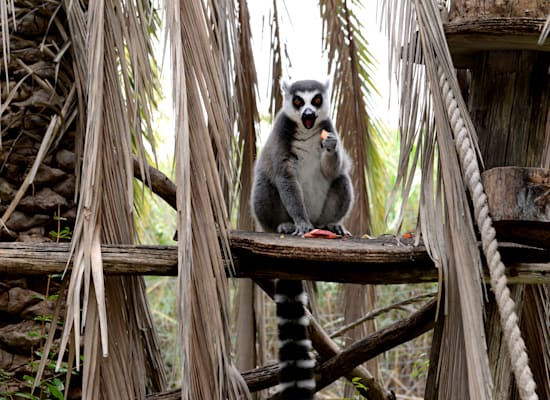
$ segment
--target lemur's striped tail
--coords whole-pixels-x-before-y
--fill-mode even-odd
[[[315,364],[309,353],[311,349],[311,341],[309,340],[307,328],[309,324],[309,319],[304,308],[307,303],[307,296],[303,289],[302,281],[277,280],[275,300],[276,304],[279,336],[280,386],[280,400],[312,400],[315,387],[315,382],[313,372]]]

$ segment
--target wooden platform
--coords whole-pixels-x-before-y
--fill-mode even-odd
[[[230,239],[234,263],[234,277],[241,277],[268,279],[280,278],[370,284],[394,284],[432,282],[438,280],[438,272],[423,246],[414,246],[414,239],[397,239],[391,235],[373,239],[306,239],[289,236],[247,232],[233,232]],[[173,246],[102,246],[105,274],[163,275],[177,275],[177,248]],[[69,244],[46,244],[0,243],[0,275],[11,276],[62,273],[65,269],[69,252]],[[550,283],[550,250],[509,243],[503,243],[500,247],[511,283]]]
[[[550,51],[550,41],[548,40],[542,45],[536,44],[546,19],[540,18],[505,18],[486,18],[474,20],[453,21],[444,25],[445,34],[456,68],[471,68],[474,63],[474,56],[478,53],[484,51],[511,51],[526,50],[546,52]]]

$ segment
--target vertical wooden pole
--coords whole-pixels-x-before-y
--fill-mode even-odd
[[[471,83],[468,103],[471,115],[478,134],[479,145],[486,169],[505,166],[540,167],[544,164],[545,157],[543,150],[548,139],[547,134],[550,112],[550,54],[536,51],[490,51],[481,53],[477,56],[471,70]],[[489,357],[494,384],[493,397],[500,399],[514,399],[519,397],[510,370],[510,363],[500,326],[498,311],[491,300],[487,308],[487,334]],[[531,313],[530,308],[535,307],[534,303],[524,302],[525,284],[510,288],[514,294],[519,316],[524,312]],[[542,354],[529,348],[529,344],[540,343],[536,330],[525,329],[525,324],[522,319],[522,333],[527,344],[532,365]],[[539,380],[538,385],[540,391],[547,384]]]

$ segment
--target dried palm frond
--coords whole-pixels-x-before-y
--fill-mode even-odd
[[[141,278],[103,278],[101,251],[101,243],[133,243],[135,232],[133,222],[133,149],[142,157],[145,153],[142,136],[143,129],[150,134],[151,109],[155,79],[150,62],[151,45],[149,41],[153,11],[143,2],[127,2],[122,4],[108,0],[91,3],[87,15],[81,2],[66,1],[65,6],[68,15],[79,90],[81,116],[86,121],[82,149],[82,164],[78,210],[71,250],[74,256],[67,296],[67,311],[61,345],[63,351],[72,333],[77,363],[80,357],[80,334],[84,331],[83,398],[144,398],[147,384],[156,390],[163,389],[166,381]],[[108,337],[117,345],[109,347]],[[109,315],[107,315],[106,297],[109,301]]]
[[[328,50],[329,74],[333,73],[332,96],[336,127],[343,139],[344,144],[350,153],[354,162],[352,178],[356,194],[354,205],[346,226],[355,234],[378,232],[382,231],[384,200],[380,188],[385,177],[381,156],[387,139],[387,133],[374,116],[373,107],[379,94],[372,79],[372,72],[374,68],[374,59],[368,48],[368,44],[362,33],[363,27],[356,14],[358,4],[350,4],[345,0],[323,0],[320,4],[324,35],[324,46]]]
[[[324,46],[328,50],[329,72],[333,74],[332,91],[333,107],[336,115],[335,124],[353,160],[352,179],[355,192],[355,198],[352,209],[346,220],[346,227],[354,234],[370,234],[383,231],[384,201],[381,189],[385,176],[381,155],[387,139],[387,133],[374,117],[372,105],[376,102],[375,97],[379,95],[372,79],[374,60],[363,33],[364,28],[356,14],[359,4],[342,0],[322,0],[319,5],[323,22],[323,33]],[[345,302],[345,322],[349,323],[363,315],[375,305],[375,287],[348,284],[344,286]],[[350,340],[359,338],[375,330],[374,321],[354,331],[349,335]],[[372,374],[377,377],[377,362],[373,359],[369,364]]]
[[[55,24],[66,44],[59,47],[45,36],[41,50],[49,55],[67,70],[74,68],[75,84],[62,104],[55,94],[51,82],[42,79],[18,57],[16,61],[41,89],[50,95],[52,110],[59,106],[58,115],[52,118],[33,167],[22,190],[31,183],[37,167],[48,148],[58,146],[62,136],[75,119],[75,92],[78,96],[79,121],[76,142],[80,149],[77,159],[84,158],[80,190],[77,221],[74,231],[72,248],[74,265],[67,291],[64,332],[61,340],[59,365],[65,349],[71,339],[69,355],[80,365],[80,337],[84,336],[83,398],[144,398],[146,386],[158,391],[165,387],[165,378],[141,278],[103,278],[100,243],[133,243],[133,177],[132,154],[134,148],[140,156],[144,154],[142,132],[150,126],[153,85],[156,80],[151,68],[149,39],[154,20],[148,2],[127,2],[122,5],[112,1],[97,1],[88,8],[82,1],[49,2],[50,24]],[[68,32],[57,15],[63,5],[67,14]],[[55,83],[64,87],[66,76],[55,69]],[[6,2],[0,2],[0,14],[5,14]],[[108,336],[117,344],[109,350]],[[54,328],[46,345],[51,348]],[[18,8],[19,15],[26,15],[27,10]],[[106,297],[111,307],[107,317]],[[40,368],[42,372],[46,361],[43,357]],[[49,348],[42,352],[47,357]]]
[[[209,9],[200,1],[176,1],[164,3],[173,67],[176,137],[176,171],[178,214],[178,243],[180,335],[182,342],[182,399],[236,399],[249,392],[230,360],[228,288],[223,261],[224,256],[229,260],[228,227],[228,216],[221,183],[225,180],[230,181],[230,149],[222,145],[227,142],[227,135],[231,134],[221,79],[221,60],[208,24]]]
[[[235,100],[238,112],[237,124],[238,128],[238,153],[239,157],[238,164],[240,172],[239,177],[239,184],[240,195],[237,225],[239,229],[254,230],[254,223],[247,196],[251,193],[252,189],[253,172],[254,162],[256,158],[256,142],[259,118],[257,106],[257,78],[254,57],[251,43],[252,37],[250,29],[250,17],[246,0],[238,0],[239,28],[239,45],[236,49],[235,59],[240,61],[235,63],[235,83],[236,95]]]
[[[451,88],[463,115],[468,116],[456,79],[436,6],[434,2],[403,1],[384,1],[387,31],[391,47],[390,64],[397,77],[400,100],[401,153],[398,180],[403,186],[406,199],[413,175],[413,166],[420,160],[422,170],[420,220],[423,239],[432,257],[442,272],[445,280],[446,308],[445,339],[442,344],[447,350],[441,353],[438,371],[440,398],[449,398],[469,394],[470,398],[481,399],[490,398],[491,380],[487,355],[483,319],[483,296],[481,262],[461,170],[445,105],[439,86],[439,67],[451,83]],[[465,125],[471,140],[476,137],[472,122],[467,119]],[[420,150],[411,157],[411,151],[416,146]]]
[[[248,197],[252,189],[254,160],[256,159],[256,147],[257,127],[259,119],[257,107],[257,79],[251,42],[250,19],[247,2],[243,0],[238,0],[238,31],[239,45],[235,49],[235,59],[241,60],[235,64],[235,83],[236,93],[235,102],[237,106],[238,147],[239,185],[239,197],[237,221],[237,229],[254,231],[254,223]],[[257,326],[255,322],[261,320],[263,314],[255,312],[255,298],[259,295],[252,280],[238,280],[238,294],[236,320],[236,341],[235,350],[237,367],[242,371],[253,369],[258,364],[256,348]]]
[[[9,84],[9,79],[7,75],[8,73],[8,66],[10,59],[10,31],[9,14],[11,13],[13,20],[13,29],[15,30],[17,26],[15,16],[14,5],[13,1],[6,0],[2,0],[0,3],[0,19],[2,39],[2,51],[3,57],[4,69],[6,76],[1,78],[6,80],[6,90],[8,90]],[[0,85],[0,96],[1,92],[2,85]]]
[[[533,366],[533,370],[537,383],[537,387],[539,398],[543,399],[550,398],[550,291],[550,285],[525,285],[526,296],[524,300],[524,308],[522,316],[526,341],[530,350],[530,356]]]
[[[540,36],[538,40],[538,44],[540,45],[544,44],[545,41],[550,33],[550,15],[549,15],[541,32]]]

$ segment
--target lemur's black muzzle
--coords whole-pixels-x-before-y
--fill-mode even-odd
[[[314,111],[310,108],[306,108],[303,113],[301,118],[303,124],[306,129],[311,129],[314,125],[316,119],[316,115]]]

